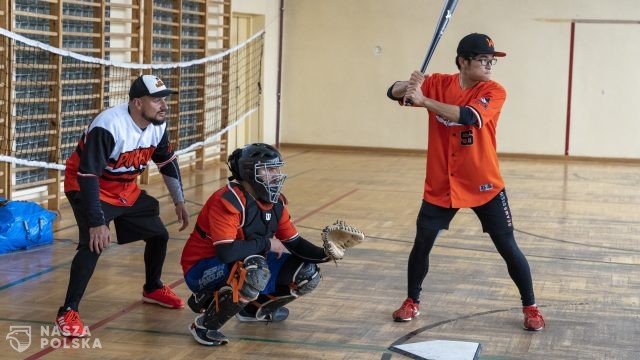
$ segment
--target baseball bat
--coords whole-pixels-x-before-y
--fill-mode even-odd
[[[424,75],[428,65],[434,53],[438,43],[443,34],[446,27],[457,5],[458,0],[444,0],[443,8],[438,21],[430,44],[428,48],[425,56],[421,65],[420,70]],[[408,99],[404,101],[406,105],[412,105],[412,102]]]
[[[420,69],[423,74],[426,72],[427,67],[440,39],[443,35],[445,29],[453,13],[458,2],[458,0],[445,0],[444,3],[443,8],[441,13],[432,39],[420,68]]]

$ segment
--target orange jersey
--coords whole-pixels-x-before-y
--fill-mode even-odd
[[[181,265],[185,274],[196,263],[200,260],[213,257],[217,254],[215,245],[229,243],[236,241],[242,241],[256,234],[244,233],[248,225],[247,221],[255,221],[255,219],[245,219],[244,216],[256,209],[245,208],[245,206],[258,206],[258,212],[272,212],[274,204],[263,204],[257,201],[248,202],[243,192],[239,187],[228,184],[212,194],[203,207],[195,224],[208,236],[204,237],[194,228],[184,247],[181,259]],[[284,242],[296,238],[298,233],[292,221],[283,196],[279,200],[282,204],[282,213],[279,218],[274,237]],[[233,204],[241,204],[241,211]],[[229,202],[236,197],[237,201]],[[274,219],[279,217],[275,215]],[[257,221],[261,221],[259,217]]]
[[[422,84],[422,91],[425,97],[447,104],[467,107],[471,109],[478,122],[472,125],[462,125],[450,122],[429,110],[427,164],[423,198],[428,202],[442,207],[465,208],[478,206],[486,203],[498,194],[505,186],[500,173],[496,149],[496,129],[499,116],[506,97],[506,91],[501,85],[493,81],[480,82],[471,88],[463,90],[459,84],[459,74],[430,74]]]

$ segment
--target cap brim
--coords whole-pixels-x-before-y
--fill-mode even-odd
[[[165,97],[172,94],[178,94],[178,91],[171,90],[169,89],[165,89],[148,95],[148,96],[153,97]]]
[[[496,57],[505,57],[506,55],[506,53],[502,52],[495,52],[492,54]]]

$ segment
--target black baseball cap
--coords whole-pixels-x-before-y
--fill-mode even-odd
[[[139,98],[144,96],[157,97],[165,97],[172,94],[177,94],[177,91],[168,89],[165,85],[163,81],[159,78],[153,75],[142,75],[132,82],[131,87],[130,86],[129,97],[130,99]]]
[[[468,55],[491,54],[497,57],[505,57],[507,53],[495,51],[494,47],[494,43],[492,39],[488,36],[484,34],[476,33],[472,33],[462,38],[459,43],[457,49],[457,55]]]

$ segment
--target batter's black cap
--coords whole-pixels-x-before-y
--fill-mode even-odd
[[[468,55],[491,54],[497,57],[505,57],[507,53],[495,51],[494,47],[494,43],[492,39],[488,36],[484,34],[476,33],[472,33],[462,38],[459,43],[457,49],[457,55]]]
[[[161,79],[153,75],[142,75],[132,82],[131,87],[130,86],[129,97],[130,99],[139,98],[144,96],[157,97],[165,97],[172,94],[177,94],[178,92],[167,88],[164,83]]]

